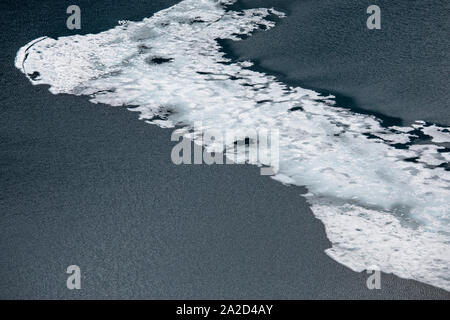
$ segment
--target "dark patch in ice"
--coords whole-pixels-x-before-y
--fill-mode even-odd
[[[450,152],[450,148],[444,147],[441,148],[436,150],[440,153],[448,153]]]
[[[145,62],[149,64],[160,64],[167,63],[173,61],[173,58],[155,57],[149,57],[145,59]]]
[[[102,94],[110,93],[114,93],[116,91],[113,87],[112,89],[108,89],[96,91],[93,95]]]
[[[420,157],[410,157],[412,158],[408,158],[404,159],[405,162],[409,162],[418,163],[418,159],[419,161]]]
[[[258,27],[259,29],[264,31],[267,30],[267,26],[263,24],[258,24]]]
[[[204,75],[211,75],[214,74],[210,72],[196,71],[197,74]]]
[[[39,80],[37,79],[40,75],[40,73],[36,71],[32,73],[29,73],[27,74],[31,80],[36,81],[34,80]]]
[[[442,168],[446,171],[450,171],[450,163],[443,163],[437,166],[435,167],[439,168]]]
[[[196,17],[190,22],[191,24],[198,23],[203,23],[206,22],[202,19],[201,18],[201,17]]]
[[[298,111],[296,110],[304,111],[304,109],[300,106],[296,106],[291,108],[290,107],[289,112]]]

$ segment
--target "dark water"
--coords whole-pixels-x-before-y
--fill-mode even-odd
[[[406,123],[416,120],[421,120],[450,125],[449,92],[450,57],[449,20],[450,6],[448,1],[432,0],[413,1],[409,0],[390,1],[386,0],[339,0],[290,1],[280,0],[239,0],[241,7],[274,7],[289,14],[286,18],[280,20],[272,30],[261,32],[241,42],[229,43],[233,52],[242,58],[258,61],[260,67],[274,72],[283,80],[299,86],[340,94],[340,101],[344,105],[403,119]],[[366,28],[367,6],[377,4],[381,9],[381,30],[370,30]]]
[[[53,37],[77,33],[65,28],[65,9],[73,1],[42,1],[1,1],[0,7],[6,19],[0,21],[3,50],[0,59],[0,298],[267,298],[449,298],[449,292],[413,281],[382,274],[382,290],[368,290],[365,285],[368,274],[353,272],[329,258],[323,251],[330,246],[321,223],[314,216],[301,196],[302,188],[285,186],[259,174],[259,168],[246,166],[175,166],[170,160],[170,153],[174,143],[170,142],[170,130],[164,130],[137,120],[136,115],[122,108],[91,104],[83,97],[50,94],[45,86],[32,86],[12,62],[19,47],[43,34]],[[127,1],[76,1],[82,9],[82,33],[93,33],[109,29],[122,19],[139,20],[178,1]],[[66,267],[72,264],[80,265],[82,273],[82,290],[71,291],[66,288]]]

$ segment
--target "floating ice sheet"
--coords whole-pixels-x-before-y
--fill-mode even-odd
[[[332,97],[325,97],[311,90],[289,87],[266,74],[250,70],[251,62],[233,62],[225,58],[217,39],[238,39],[259,28],[269,29],[275,26],[269,15],[284,16],[273,9],[254,9],[237,12],[226,10],[226,5],[235,1],[185,0],[140,22],[126,22],[115,28],[98,34],[80,35],[55,39],[44,37],[35,40],[18,50],[15,65],[28,76],[33,84],[49,84],[51,92],[90,96],[92,102],[120,106],[139,106],[129,110],[138,112],[143,120],[163,127],[184,126],[192,129],[194,122],[201,121],[203,127],[196,129],[234,130],[242,133],[259,128],[274,128],[280,131],[280,172],[274,178],[284,183],[306,186],[309,192],[307,198],[316,216],[322,220],[333,246],[326,251],[331,257],[357,271],[376,265],[386,272],[432,284],[450,290],[450,242],[449,227],[450,205],[450,173],[445,167],[449,160],[448,150],[435,144],[449,141],[448,128],[419,122],[410,127],[383,127],[377,118],[332,106]],[[416,143],[419,136],[432,141]]]

